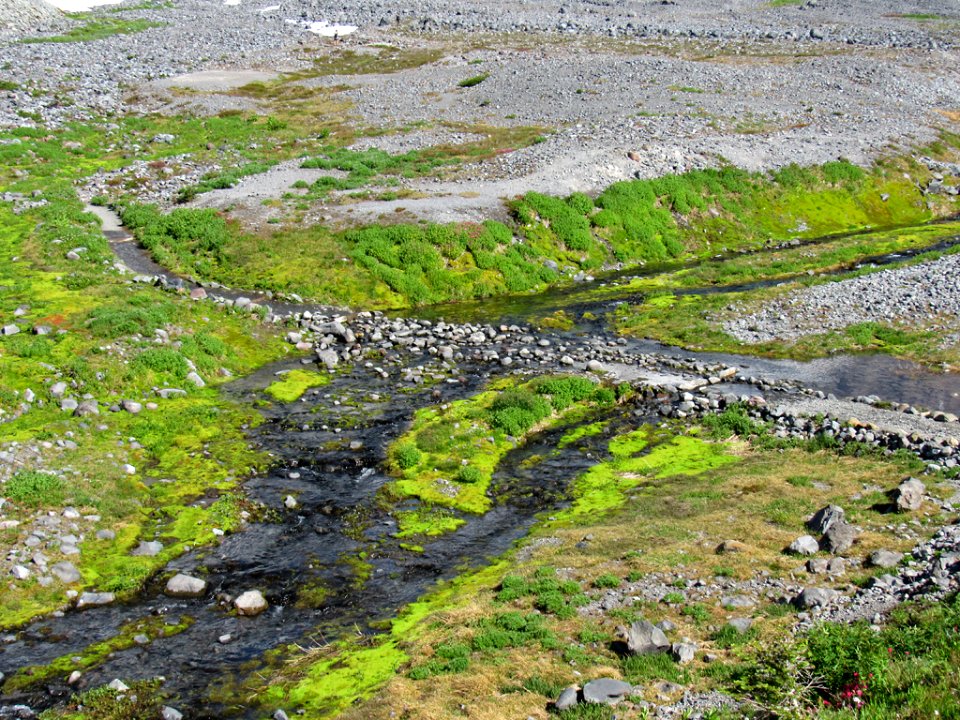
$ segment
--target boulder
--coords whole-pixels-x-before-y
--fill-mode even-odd
[[[76,607],[79,609],[90,607],[96,607],[111,604],[115,599],[115,594],[111,592],[83,592],[77,601]]]
[[[610,678],[600,678],[586,683],[583,688],[583,698],[585,703],[615,705],[622,701],[624,697],[633,691],[633,686],[625,682]]]
[[[820,549],[819,544],[813,536],[809,535],[802,535],[793,541],[788,548],[788,552],[798,555],[808,556],[816,554]]]
[[[721,599],[721,605],[726,609],[747,609],[755,607],[756,603],[753,599],[743,595],[734,595],[730,596],[726,596]]]
[[[265,611],[268,607],[268,603],[259,590],[251,590],[243,593],[235,599],[234,604],[239,615],[246,616],[255,616]]]
[[[826,606],[836,598],[838,594],[835,590],[828,588],[820,588],[814,587],[805,589],[794,598],[793,604],[800,609],[809,609]]]
[[[867,563],[869,566],[883,568],[892,568],[897,566],[903,558],[903,554],[898,552],[881,549],[875,551],[868,556]]]
[[[136,556],[154,557],[162,551],[163,545],[158,541],[141,541],[136,549],[131,552],[131,555]]]
[[[647,655],[667,652],[670,648],[670,643],[663,631],[646,620],[633,622],[629,629],[622,629],[622,633],[626,642],[628,653],[635,655]]]
[[[841,520],[833,523],[830,526],[823,536],[823,545],[828,552],[835,553],[843,553],[850,549],[861,533],[859,529]]]
[[[65,561],[54,564],[50,569],[51,573],[64,583],[69,584],[77,582],[81,580],[81,575],[77,568],[70,561]]]
[[[318,361],[322,364],[329,370],[333,370],[337,367],[339,360],[337,353],[332,350],[327,349],[317,351],[317,355]]]
[[[207,582],[199,578],[194,577],[181,573],[179,573],[168,580],[165,589],[165,594],[172,597],[197,597],[203,595],[207,587]]]
[[[695,655],[698,648],[696,644],[688,642],[681,642],[672,644],[671,652],[673,659],[679,664],[687,664],[691,662],[695,659]]]
[[[80,417],[94,415],[99,415],[99,408],[96,400],[85,400],[80,402],[74,410],[74,415]]]
[[[720,554],[731,554],[740,553],[746,551],[747,547],[744,543],[736,540],[726,540],[716,547],[715,553]]]
[[[807,528],[816,533],[824,534],[836,522],[843,521],[845,513],[841,507],[834,505],[829,505],[817,511],[807,522]]]
[[[578,702],[578,690],[576,686],[569,686],[562,691],[554,704],[555,711],[561,712],[573,708]]]
[[[922,504],[926,489],[922,481],[915,478],[908,478],[899,485],[893,493],[893,497],[898,510],[902,512],[907,512],[919,509]]]
[[[727,622],[727,626],[731,627],[741,634],[748,632],[751,628],[753,624],[753,620],[749,618],[732,618]]]

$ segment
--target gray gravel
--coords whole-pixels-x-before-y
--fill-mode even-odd
[[[740,341],[754,343],[776,340],[794,340],[804,335],[842,329],[852,324],[869,321],[887,323],[902,321],[922,328],[939,330],[956,329],[960,324],[960,255],[948,255],[927,263],[874,273],[848,280],[820,285],[790,293],[769,303],[759,311],[724,322],[724,330]]]

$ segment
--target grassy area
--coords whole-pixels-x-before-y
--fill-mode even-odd
[[[177,210],[168,217],[149,207],[128,206],[123,217],[161,264],[224,283],[277,291],[294,291],[321,301],[380,307],[402,307],[541,290],[566,278],[557,268],[596,270],[613,261],[655,263],[782,240],[855,230],[869,226],[925,222],[931,215],[912,184],[904,180],[896,163],[868,173],[840,161],[813,170],[790,166],[768,178],[729,168],[645,181],[618,182],[594,200],[581,193],[562,199],[531,192],[512,204],[517,226],[490,221],[479,224],[374,226],[336,233],[319,226],[282,228],[268,236],[246,234],[210,211]],[[345,177],[322,177],[307,194],[359,186],[394,173],[420,173],[458,159],[457,153],[490,152],[482,142],[469,151],[463,146],[393,156],[377,150],[358,152],[331,147],[305,164],[348,173]],[[831,267],[888,247],[903,248],[930,235],[924,230],[908,236],[838,241],[821,260],[789,250],[761,262],[760,271],[769,276]],[[751,276],[751,260],[712,265],[683,277],[683,283],[724,283]],[[652,282],[640,280],[634,289],[647,290]],[[878,200],[882,192],[891,195],[885,203]]]
[[[315,371],[296,369],[284,374],[281,379],[274,382],[266,388],[266,392],[277,401],[288,403],[297,400],[309,389],[327,385],[330,381],[329,375]]]
[[[851,520],[864,529],[854,553],[864,556],[878,547],[906,550],[909,543],[891,538],[876,504],[914,466],[800,449],[770,451],[751,449],[739,442],[714,443],[698,437],[642,427],[609,440],[608,458],[575,482],[573,504],[533,530],[523,561],[511,555],[484,569],[468,573],[409,607],[384,634],[363,640],[345,640],[304,655],[274,676],[264,694],[264,707],[295,707],[311,718],[401,718],[415,706],[417,717],[440,718],[462,711],[486,720],[507,716],[547,718],[546,707],[565,686],[597,677],[620,677],[649,688],[645,699],[661,701],[652,685],[664,679],[690,688],[748,695],[761,707],[782,710],[784,699],[805,677],[793,669],[812,667],[827,681],[802,696],[801,707],[834,706],[826,711],[846,718],[842,704],[857,690],[855,673],[874,672],[887,647],[893,648],[883,684],[885,700],[875,688],[868,697],[878,707],[908,709],[907,717],[922,717],[952,680],[930,672],[956,653],[955,607],[909,610],[897,617],[881,635],[841,626],[824,626],[794,644],[786,640],[793,613],[774,596],[759,598],[756,607],[742,612],[754,619],[754,629],[743,635],[720,629],[729,615],[716,598],[694,589],[693,580],[788,578],[796,563],[782,551],[804,528],[804,519],[816,508],[831,502],[843,504]],[[613,651],[616,626],[641,617],[675,623],[671,637],[687,636],[720,659],[681,666],[666,656],[628,658]],[[578,609],[607,589],[633,587],[637,596],[660,583],[672,588],[657,600],[642,599],[602,613],[579,614]],[[735,551],[718,555],[717,546],[734,538],[742,541]],[[943,640],[921,647],[940,627]],[[932,629],[919,631],[916,621],[928,617]],[[921,517],[923,525],[935,528],[938,517]],[[849,580],[861,583],[870,573],[862,571]],[[644,717],[618,708],[620,718]]]
[[[61,35],[25,38],[20,42],[33,44],[40,43],[62,43],[85,42],[100,40],[116,35],[137,33],[152,28],[161,27],[165,24],[144,19],[124,19],[112,17],[101,17],[86,19],[85,14],[73,14],[73,19],[84,19],[83,24],[73,28]]]
[[[164,564],[187,548],[215,540],[214,530],[228,532],[237,527],[245,502],[230,493],[251,468],[263,467],[265,459],[250,450],[242,428],[256,425],[260,416],[221,397],[215,388],[228,377],[246,373],[288,352],[278,330],[261,326],[257,318],[128,283],[112,266],[112,255],[94,217],[84,213],[71,185],[76,178],[122,161],[103,148],[117,136],[93,126],[70,126],[50,135],[27,128],[10,131],[21,144],[4,146],[0,187],[28,194],[38,189],[48,204],[16,215],[8,202],[0,206],[0,316],[13,319],[18,308],[25,314],[15,320],[22,332],[0,339],[0,443],[49,442],[50,450],[42,452],[3,486],[6,516],[28,523],[36,513],[73,504],[82,514],[100,516],[74,560],[83,578],[75,588],[94,588],[130,595]],[[37,614],[60,608],[67,600],[62,585],[43,586],[27,580],[6,590],[0,610],[0,628],[16,627]],[[50,388],[57,380],[65,383],[67,395],[79,399],[88,393],[101,404],[96,424],[62,411]],[[165,549],[154,558],[128,555],[143,536],[162,540]],[[140,414],[105,411],[124,400],[140,403]],[[54,441],[68,437],[78,448],[65,458]],[[192,367],[205,379],[207,387],[199,388],[185,379]],[[220,493],[220,499],[206,507],[192,504],[198,496]],[[182,396],[163,399],[155,391],[162,387],[182,389]],[[95,540],[94,529],[114,529],[115,541]],[[25,413],[20,407],[28,389],[36,398]],[[20,530],[4,531],[8,542],[17,541]],[[74,262],[65,256],[73,248],[84,248]],[[33,334],[34,328],[49,328],[48,334]]]

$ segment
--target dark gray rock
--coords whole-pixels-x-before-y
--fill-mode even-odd
[[[578,689],[574,686],[570,686],[563,690],[554,704],[554,708],[559,712],[570,709],[578,703]]]
[[[821,588],[815,587],[805,589],[795,597],[793,601],[794,605],[801,609],[809,609],[828,606],[839,594],[835,590],[828,588]]]
[[[62,582],[66,584],[70,584],[81,580],[81,575],[77,568],[70,561],[63,561],[51,566],[50,571],[54,575]]]
[[[807,528],[816,533],[825,534],[833,524],[844,520],[845,512],[841,507],[834,505],[829,505],[817,511],[807,522]]]
[[[868,556],[867,563],[869,566],[883,568],[892,568],[897,566],[903,558],[903,554],[898,552],[883,549],[875,551]]]
[[[646,620],[633,622],[629,629],[623,629],[622,633],[627,645],[628,652],[635,655],[646,655],[667,652],[671,645],[664,632]]]
[[[859,529],[843,521],[833,522],[824,535],[823,540],[823,545],[828,552],[835,553],[843,553],[850,549],[861,533]]]

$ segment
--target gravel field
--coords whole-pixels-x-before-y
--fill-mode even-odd
[[[760,311],[726,322],[723,329],[743,342],[756,343],[774,340],[794,340],[804,335],[840,329],[855,323],[872,321],[886,324],[897,322],[939,331],[956,331],[960,318],[960,255],[954,254],[921,264],[892,270],[886,270],[839,282],[833,282],[790,293],[768,304]]]
[[[92,16],[155,21],[163,26],[86,43],[18,43],[19,38],[60,31],[73,22],[31,0],[0,0],[7,24],[0,34],[0,78],[13,86],[0,94],[0,127],[22,126],[37,114],[50,125],[111,112],[210,113],[257,110],[256,100],[228,94],[237,85],[311,67],[316,58],[336,57],[340,52],[375,53],[380,46],[433,51],[438,60],[390,74],[327,75],[302,82],[331,89],[350,104],[346,121],[359,132],[354,148],[380,147],[392,152],[473,141],[482,128],[540,127],[544,141],[433,177],[402,179],[400,199],[341,202],[336,196],[313,204],[303,220],[341,225],[375,221],[385,216],[448,222],[504,216],[504,200],[531,190],[557,194],[598,191],[616,181],[731,163],[752,170],[820,163],[843,157],[864,165],[892,147],[902,151],[934,138],[938,128],[951,126],[960,103],[960,7],[927,0],[875,3],[862,0],[834,0],[773,7],[765,0],[733,0],[709,4],[690,2],[445,2],[437,1],[353,3],[287,1],[277,5],[180,0],[174,8],[128,9],[123,4],[97,9]],[[952,260],[942,265],[819,288],[731,324],[729,330],[745,341],[792,337],[824,324],[833,328],[854,319],[902,319],[949,326],[956,317],[958,300]],[[200,205],[228,210],[255,229],[277,219],[279,210],[264,203],[288,193],[295,180],[313,180],[317,173],[297,170],[295,161],[197,199]],[[177,191],[217,167],[183,157],[177,175],[156,179],[142,168],[141,200],[170,203]],[[307,22],[320,20],[359,27],[356,32],[334,40],[309,33]],[[109,177],[100,175],[81,192],[88,198],[101,190]],[[479,73],[488,77],[475,87],[459,87],[460,82]],[[242,162],[232,150],[219,159],[224,167]]]

